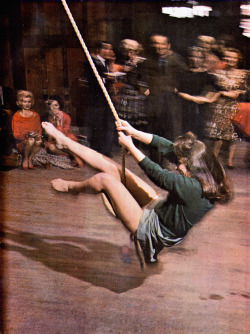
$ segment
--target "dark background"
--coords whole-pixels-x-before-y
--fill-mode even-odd
[[[42,113],[42,102],[50,94],[60,94],[66,102],[66,110],[71,113],[73,122],[77,122],[78,116],[82,111],[77,109],[83,102],[79,100],[77,104],[74,84],[79,76],[84,75],[82,64],[85,58],[84,53],[63,7],[61,1],[1,1],[0,10],[0,47],[1,51],[0,68],[2,80],[5,86],[16,89],[29,89],[35,94],[36,108]],[[182,18],[174,18],[161,13],[161,7],[166,6],[189,6],[188,1],[140,1],[71,1],[67,2],[84,40],[91,52],[95,40],[107,40],[111,42],[116,50],[120,41],[125,38],[137,39],[146,49],[149,35],[154,32],[166,34],[170,39],[173,49],[185,58],[188,47],[194,45],[198,35],[208,35],[218,38],[225,37],[229,40],[229,44],[240,49],[243,55],[241,67],[249,70],[249,38],[243,36],[240,26],[240,5],[247,2],[239,1],[197,1],[198,4],[211,6],[213,10],[208,17]]]

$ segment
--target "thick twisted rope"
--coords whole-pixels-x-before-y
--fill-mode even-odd
[[[110,97],[102,79],[99,74],[94,63],[86,45],[77,26],[69,8],[66,1],[65,0],[61,0],[62,3],[70,21],[73,27],[82,47],[88,60],[91,67],[100,86],[102,90],[110,108],[113,114],[116,121],[119,121],[119,117],[117,113],[113,103]],[[125,174],[125,155],[126,151],[123,147],[122,171],[122,181],[125,186],[126,181]]]

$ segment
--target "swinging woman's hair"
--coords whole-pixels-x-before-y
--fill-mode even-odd
[[[192,132],[188,132],[181,136],[177,137],[174,143],[174,151],[178,159],[182,159],[183,162],[186,166],[187,171],[189,172],[191,177],[196,178],[200,183],[202,187],[204,197],[205,197],[211,200],[217,201],[220,203],[227,203],[232,197],[232,189],[230,184],[226,176],[224,169],[219,161],[215,156],[211,150],[202,142],[196,139],[196,136]]]

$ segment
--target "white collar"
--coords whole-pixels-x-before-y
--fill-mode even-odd
[[[99,55],[97,55],[96,58],[97,58],[101,61],[104,66],[106,66],[105,61],[105,59]]]

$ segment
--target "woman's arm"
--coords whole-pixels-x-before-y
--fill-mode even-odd
[[[67,113],[63,112],[62,111],[63,115],[62,122],[62,126],[59,126],[57,127],[58,129],[59,130],[66,135],[71,132],[71,118]]]
[[[131,137],[157,149],[159,153],[164,154],[162,155],[168,156],[173,154],[173,143],[170,141],[162,137],[148,133],[140,131],[132,127],[128,122],[121,120],[120,120],[116,122],[116,125],[118,132],[121,131],[125,133],[126,135]],[[134,149],[133,147],[133,151],[134,153]]]
[[[15,114],[14,115],[12,119],[12,129],[13,135],[16,140],[24,140],[25,138],[25,137],[20,126],[20,124],[18,119],[18,115],[17,113]]]
[[[212,103],[215,102],[220,95],[220,92],[214,93],[210,92],[205,95],[207,96],[193,96],[189,94],[180,92],[177,94],[186,100],[194,102],[198,104],[208,103]]]
[[[139,141],[144,143],[145,144],[150,144],[153,138],[153,134],[151,134],[144,132],[138,130],[132,127],[128,122],[121,120],[116,122],[117,131],[123,131],[128,135],[126,136],[130,136]]]
[[[118,134],[119,143],[129,151],[137,162],[138,162],[142,161],[145,157],[144,153],[141,152],[134,144],[131,136],[125,134],[121,131],[119,131]]]
[[[246,93],[246,91],[242,90],[233,90],[231,91],[222,91],[221,93],[222,95],[232,99],[236,99],[240,96],[239,95]]]

